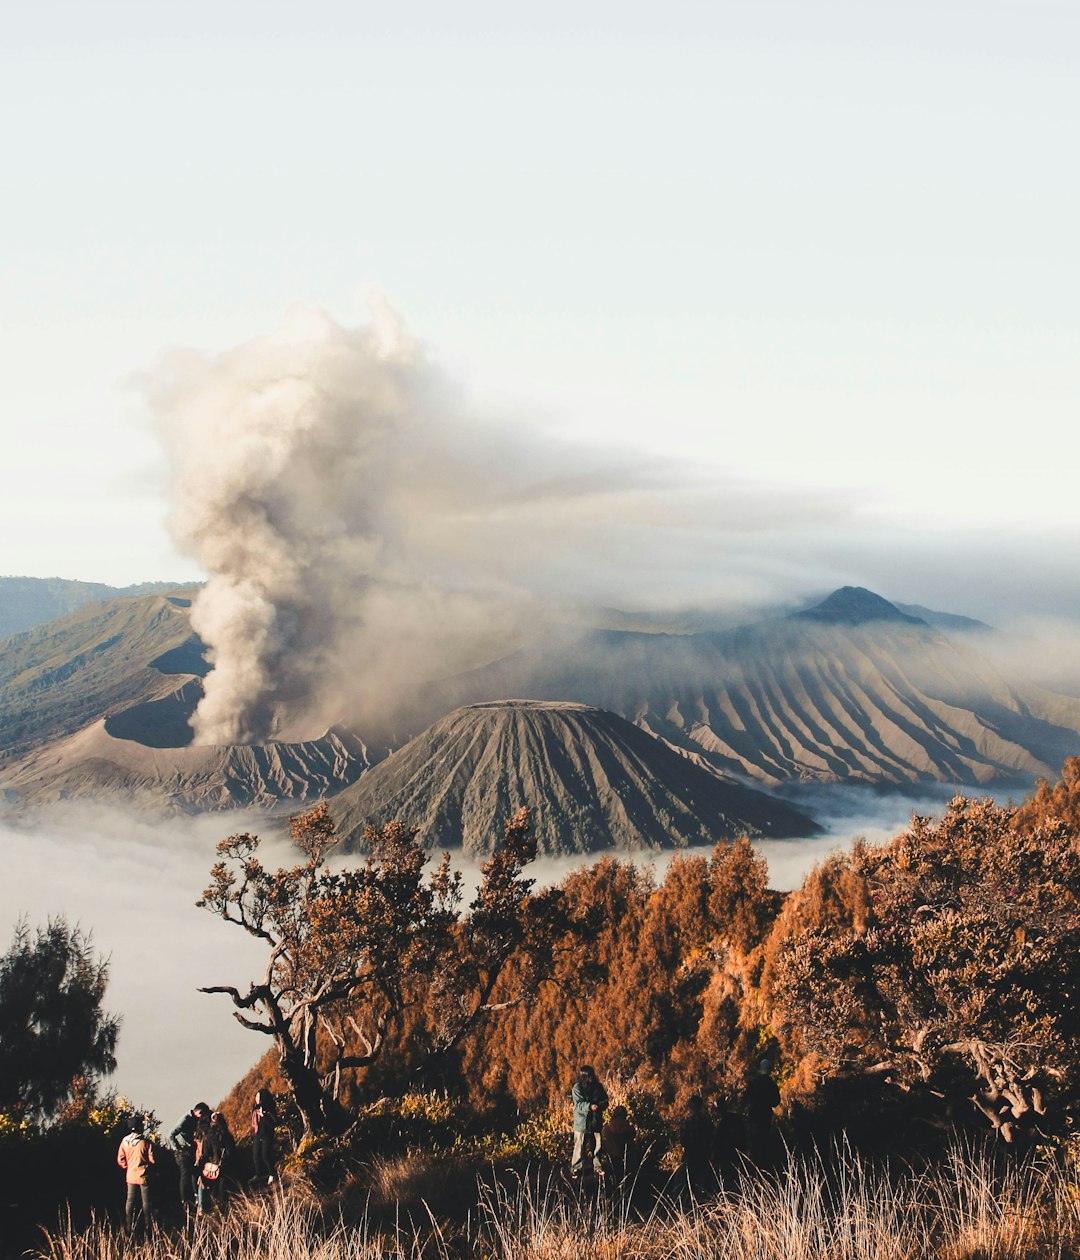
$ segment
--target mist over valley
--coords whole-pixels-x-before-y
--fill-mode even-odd
[[[367,824],[399,816],[422,827],[428,844],[483,852],[498,834],[499,821],[524,804],[535,810],[545,852],[685,846],[708,834],[808,835],[814,824],[799,800],[815,785],[1022,791],[1040,777],[1051,777],[1080,742],[1080,700],[1030,680],[995,630],[946,613],[908,612],[864,588],[846,587],[807,607],[724,629],[686,633],[603,628],[548,619],[517,649],[509,632],[500,649],[487,634],[463,654],[495,660],[446,677],[416,673],[394,703],[384,691],[373,711],[361,676],[334,696],[334,725],[315,724],[307,699],[274,702],[276,736],[260,742],[212,743],[198,737],[198,714],[217,672],[214,649],[193,632],[191,618],[206,587],[96,601],[7,639],[0,660],[0,788],[10,810],[29,811],[62,800],[121,802],[153,812],[184,813],[252,807],[284,814],[317,799],[330,798],[347,844],[355,843]],[[561,706],[589,710],[584,727],[551,726]],[[596,735],[621,720],[636,751]],[[516,725],[530,712],[550,723],[544,737]]]
[[[263,837],[267,866],[295,866],[287,819],[324,799],[341,842],[331,861],[342,873],[363,867],[368,830],[398,819],[462,872],[466,904],[510,817],[527,807],[539,857],[526,868],[538,888],[565,882],[601,856],[635,864],[644,890],[680,857],[713,859],[716,843],[749,835],[775,891],[801,888],[810,869],[860,836],[885,843],[918,814],[937,818],[955,793],[1017,800],[1080,749],[1080,693],[1073,604],[1018,603],[1019,587],[995,599],[988,556],[918,557],[875,530],[859,497],[768,483],[610,443],[590,446],[483,412],[383,301],[366,324],[350,328],[320,311],[296,307],[278,330],[217,353],[170,351],[138,384],[170,458],[171,535],[205,575],[198,581],[118,587],[67,579],[0,578],[0,722],[0,843],[18,875],[0,894],[9,923],[63,914],[84,926],[110,960],[109,1006],[123,1015],[114,1085],[168,1119],[200,1097],[222,1098],[255,1062],[259,1048],[204,986],[252,982],[263,964],[257,942],[194,907],[208,880],[216,841],[246,831]]]

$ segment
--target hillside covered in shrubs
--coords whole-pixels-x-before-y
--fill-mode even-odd
[[[539,891],[531,885],[528,815],[511,819],[468,907],[449,861],[429,872],[415,833],[401,823],[370,833],[370,858],[360,867],[327,864],[336,840],[328,811],[316,808],[293,821],[302,861],[282,871],[262,867],[255,836],[223,840],[202,904],[267,944],[265,973],[207,987],[272,1046],[219,1107],[240,1140],[229,1213],[211,1225],[221,1246],[254,1256],[267,1237],[331,1255],[506,1255],[621,1254],[632,1243],[640,1256],[730,1254],[912,1256],[1061,1255],[1080,1240],[1075,1191],[1080,1110],[1080,758],[1018,807],[956,797],[939,820],[916,817],[902,834],[876,847],[857,841],[813,870],[794,892],[770,890],[766,866],[746,838],[719,841],[709,856],[677,856],[661,879],[635,863],[607,858]],[[8,1235],[23,1247],[69,1203],[74,1215],[47,1243],[50,1256],[112,1256],[120,1245],[104,1227],[84,1232],[91,1215],[117,1222],[120,1200],[113,1155],[134,1108],[100,1093],[92,1072],[47,1107],[13,1102],[0,1118],[0,1163],[21,1200],[5,1207]],[[587,1209],[570,1182],[570,1087],[581,1063],[590,1063],[638,1133],[634,1188]],[[271,1198],[248,1193],[251,1097],[266,1086],[279,1096],[278,1186]],[[763,1161],[747,1139],[747,1085],[763,1069],[780,1087],[775,1146]],[[699,1097],[714,1122],[714,1169],[686,1199],[686,1120]],[[162,1224],[182,1222],[169,1159],[161,1165]],[[9,956],[9,970],[28,948],[25,929]]]
[[[444,1091],[477,1113],[506,1118],[565,1107],[577,1066],[586,1060],[627,1099],[673,1122],[694,1093],[738,1111],[748,1077],[762,1057],[770,1059],[781,1090],[783,1120],[792,1139],[842,1130],[851,1137],[878,1140],[885,1130],[896,1147],[938,1142],[944,1128],[994,1132],[1009,1146],[1063,1140],[1070,1131],[1080,1098],[1076,1050],[1080,1030],[1080,760],[1071,760],[1057,786],[1043,785],[1019,808],[957,797],[939,821],[914,817],[909,829],[881,847],[858,842],[816,867],[796,890],[783,896],[768,887],[767,866],[744,837],[718,843],[710,857],[676,857],[661,880],[634,863],[606,858],[537,895],[520,874],[528,851],[518,848],[513,905],[501,907],[504,952],[480,1014],[451,1042],[439,1037],[447,958],[462,969],[461,946],[399,978],[414,994],[399,1007],[394,1045],[368,1065],[342,1071],[337,1041],[320,1032],[317,1052],[329,1072],[343,1127],[368,1105],[413,1089]],[[276,1051],[269,1052],[224,1104],[229,1116],[240,1122],[255,1084],[289,1092]],[[358,1030],[386,1004],[370,989],[349,1018]],[[528,941],[545,922],[543,950]],[[350,1024],[337,1011],[338,1038]],[[453,928],[467,930],[468,913]]]

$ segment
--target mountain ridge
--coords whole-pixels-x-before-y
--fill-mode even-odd
[[[1023,784],[1054,775],[1065,759],[1080,750],[1080,699],[1005,677],[977,650],[978,636],[949,634],[862,588],[842,588],[809,609],[728,629],[687,634],[548,626],[541,641],[477,669],[431,685],[383,730],[335,714],[333,725],[358,743],[339,782],[327,770],[340,762],[318,745],[325,736],[283,716],[282,730],[295,731],[264,764],[256,754],[220,755],[221,793],[199,780],[189,720],[202,695],[202,679],[210,668],[190,624],[191,587],[173,591],[88,604],[73,613],[5,640],[0,651],[0,788],[26,803],[67,795],[114,794],[128,772],[143,799],[157,791],[164,800],[188,800],[184,808],[221,807],[233,790],[238,802],[298,793],[306,764],[329,796],[445,715],[463,706],[525,697],[539,701],[582,704],[617,714],[709,772],[769,789],[805,782],[856,782],[902,786],[934,782],[959,787]],[[93,741],[71,738],[100,723]],[[260,775],[293,783],[287,789],[264,783]],[[253,767],[234,774],[233,761]]]
[[[190,588],[193,583],[147,582],[118,587],[105,584],[56,577],[42,578],[19,576],[0,576],[0,640],[64,616],[88,603]]]
[[[857,781],[900,784],[935,782],[978,787],[992,782],[1025,783],[1055,774],[1065,758],[1080,749],[1080,702],[1028,683],[1012,683],[967,643],[955,643],[939,629],[899,612],[855,621],[843,607],[838,617],[794,615],[723,631],[663,637],[611,631],[563,637],[547,649],[524,649],[485,668],[445,683],[435,705],[449,707],[513,694],[573,700],[618,712],[676,747],[703,754],[715,768],[769,786],[802,781]]]
[[[846,586],[836,590],[822,601],[812,607],[789,615],[791,620],[809,620],[830,624],[861,625],[874,621],[893,621],[905,624],[927,624],[923,619],[904,613],[894,604],[866,588]]]
[[[813,835],[820,828],[792,806],[712,772],[617,715],[584,704],[514,699],[462,707],[443,717],[331,800],[331,810],[348,850],[359,847],[365,824],[379,825],[399,818],[417,826],[432,843],[473,853],[489,852],[506,820],[522,807],[529,807],[540,853],[593,852],[608,849],[657,849],[711,843],[740,834],[780,837]]]

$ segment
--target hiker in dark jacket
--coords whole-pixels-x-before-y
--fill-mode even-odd
[[[224,1182],[235,1151],[235,1142],[221,1113],[214,1112],[207,1118],[198,1122],[196,1129],[196,1156],[199,1170],[198,1185],[198,1210],[200,1214],[224,1203],[225,1191]]]
[[[756,1164],[768,1164],[775,1154],[774,1112],[781,1100],[779,1090],[772,1078],[770,1060],[762,1059],[757,1072],[747,1084],[744,1097],[747,1125],[747,1135],[750,1157]]]
[[[599,1175],[603,1175],[603,1168],[600,1157],[604,1113],[608,1103],[608,1096],[591,1066],[585,1065],[580,1068],[572,1089],[574,1142],[571,1169],[572,1177],[581,1177],[587,1152],[591,1159],[593,1170]]]
[[[687,1112],[680,1125],[679,1136],[682,1152],[681,1171],[687,1187],[693,1192],[704,1188],[709,1171],[714,1134],[711,1122],[705,1110],[704,1101],[701,1095],[693,1095],[688,1102]]]
[[[275,1130],[277,1119],[276,1102],[273,1094],[265,1088],[259,1090],[255,1095],[251,1121],[253,1130],[252,1151],[254,1166],[253,1182],[257,1185],[272,1185],[276,1178]]]
[[[712,1150],[710,1161],[718,1179],[722,1182],[730,1177],[744,1142],[741,1118],[729,1111],[726,1100],[718,1095],[709,1104],[709,1116],[713,1133]]]
[[[186,1208],[195,1205],[197,1169],[195,1139],[197,1125],[202,1118],[209,1119],[211,1110],[206,1102],[198,1102],[180,1121],[170,1134],[170,1142],[179,1173],[179,1192],[182,1205]]]

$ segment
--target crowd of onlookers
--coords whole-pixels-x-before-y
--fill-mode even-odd
[[[169,1135],[169,1145],[179,1173],[179,1199],[184,1212],[200,1215],[221,1207],[236,1161],[237,1143],[222,1113],[212,1111],[206,1102],[199,1102],[183,1117]],[[124,1171],[127,1190],[125,1217],[128,1228],[133,1228],[141,1215],[144,1222],[156,1220],[158,1205],[154,1200],[154,1168],[161,1152],[147,1134],[142,1116],[133,1117],[131,1131],[121,1140],[116,1161]],[[275,1140],[277,1113],[274,1094],[262,1088],[255,1095],[251,1113],[253,1186],[272,1186],[277,1178]]]
[[[708,1180],[743,1156],[760,1165],[771,1161],[775,1142],[774,1113],[781,1100],[767,1060],[762,1060],[743,1093],[743,1117],[730,1112],[720,1097],[706,1105],[701,1095],[692,1095],[677,1130],[682,1156],[676,1178],[678,1186],[693,1192],[707,1188]],[[591,1065],[581,1066],[572,1088],[573,1114],[573,1147],[570,1174],[574,1182],[596,1177],[614,1188],[624,1186],[636,1173],[641,1154],[639,1138],[625,1106],[616,1105],[607,1116],[609,1097]],[[185,1212],[198,1216],[223,1207],[227,1186],[236,1180],[236,1141],[223,1115],[199,1101],[169,1134],[169,1146],[179,1172],[179,1201]],[[130,1230],[139,1219],[150,1223],[157,1217],[153,1172],[160,1152],[145,1131],[143,1119],[135,1115],[131,1131],[121,1141],[116,1160],[125,1173],[127,1188],[125,1219]],[[277,1178],[275,1130],[278,1116],[274,1094],[262,1088],[255,1094],[251,1114],[253,1188],[273,1186]]]

